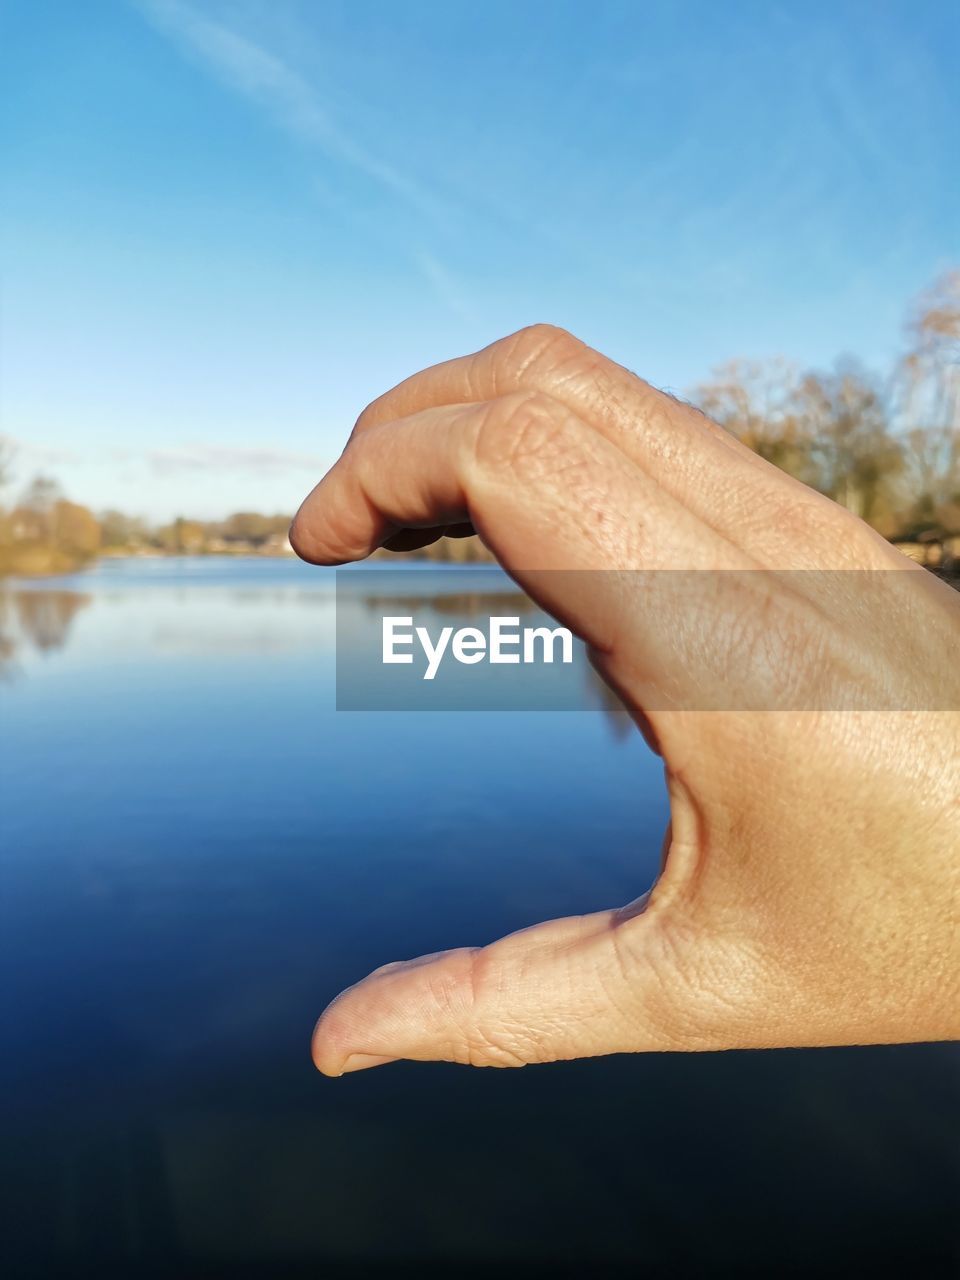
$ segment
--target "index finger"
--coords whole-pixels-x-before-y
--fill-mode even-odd
[[[857,520],[828,499],[765,460],[696,409],[665,394],[562,329],[540,323],[521,330],[473,354],[446,361],[414,374],[371,403],[358,418],[351,440],[390,422],[428,409],[488,401],[519,393],[547,395],[620,450],[631,462],[712,531],[750,555],[781,568],[852,567],[882,559],[886,549],[852,533]],[[838,536],[841,521],[846,527],[846,536]]]
[[[743,547],[751,528],[762,527],[764,539],[777,563],[789,562],[798,555],[790,511],[824,503],[824,499],[768,463],[696,409],[660,391],[562,329],[542,324],[525,328],[473,354],[452,359],[416,373],[374,401],[360,414],[351,438],[392,421],[430,408],[487,401],[519,392],[547,394],[615,446],[647,475],[715,532]]]

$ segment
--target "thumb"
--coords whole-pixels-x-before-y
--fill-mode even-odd
[[[684,948],[666,937],[659,910],[644,911],[646,897],[630,908],[550,921],[516,933],[483,948],[451,950],[407,962],[386,965],[338,997],[321,1016],[313,1036],[313,1059],[319,1070],[331,1077],[398,1059],[453,1061],[478,1066],[512,1066],[621,1052],[710,1047],[697,1032],[696,987],[685,973]]]

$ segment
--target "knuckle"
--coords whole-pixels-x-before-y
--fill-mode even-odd
[[[367,430],[378,423],[383,415],[383,410],[387,395],[376,398],[365,406],[357,418],[347,442],[347,446],[358,439]]]
[[[550,396],[541,392],[517,392],[492,402],[483,416],[475,443],[475,456],[480,467],[498,472],[508,471],[528,477],[554,469],[584,452],[583,436],[584,430],[571,413]]]
[[[564,328],[545,322],[538,322],[523,327],[505,340],[510,347],[516,359],[535,359],[552,348],[562,347],[567,350],[574,348],[580,348],[583,344]]]
[[[498,949],[495,945],[471,952],[466,959],[469,967],[465,982],[458,983],[458,998],[455,1021],[459,1029],[456,1043],[451,1046],[451,1058],[472,1066],[517,1067],[536,1060],[536,1033],[505,1018],[500,999],[503,983]]]
[[[591,350],[580,340],[563,328],[546,323],[535,323],[520,330],[504,339],[497,354],[503,361],[509,379],[514,385],[528,373],[554,372],[571,364],[582,366],[588,359]]]

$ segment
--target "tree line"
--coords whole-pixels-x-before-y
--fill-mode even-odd
[[[690,391],[690,401],[761,456],[848,508],[889,538],[906,540],[960,535],[960,269],[943,273],[910,307],[905,324],[903,349],[893,368],[878,374],[851,357],[842,357],[828,370],[806,370],[785,359],[731,360]],[[10,508],[0,504],[0,574],[65,572],[106,554],[279,554],[289,549],[286,536],[291,516],[241,512],[213,522],[180,517],[159,527],[115,509],[96,513],[67,499],[53,479],[37,475]],[[425,558],[460,562],[491,558],[477,539],[444,539],[415,553]],[[9,486],[14,460],[13,448],[0,437],[0,497]]]
[[[88,508],[68,500],[53,479],[39,475],[32,480],[11,509],[0,508],[0,573],[30,575],[68,572],[81,567],[102,556],[137,555],[282,554],[290,548],[286,538],[291,516],[238,512],[221,520],[203,521],[179,517],[165,524],[152,525],[142,518],[111,509],[96,514]],[[13,450],[0,451],[0,481],[13,456]]]
[[[911,307],[906,324],[904,350],[892,369],[882,376],[849,357],[839,358],[830,370],[803,370],[786,360],[732,361],[719,367],[691,393],[691,400],[760,455],[862,517],[887,537],[909,539],[928,534],[960,534],[960,270],[943,274]]]

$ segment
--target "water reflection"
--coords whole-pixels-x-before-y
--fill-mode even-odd
[[[61,649],[67,644],[73,623],[78,613],[90,605],[92,598],[89,594],[68,590],[0,590],[0,674],[11,666],[20,648],[26,644],[41,654]]]
[[[438,614],[448,614],[469,619],[503,614],[507,611],[523,616],[537,612],[538,608],[528,596],[518,589],[497,591],[484,591],[462,590],[425,594],[419,591],[411,593],[392,593],[374,590],[364,590],[361,578],[360,588],[355,594],[369,611],[380,614],[401,608],[413,612],[427,608]]]
[[[93,593],[34,584],[28,589],[0,590],[0,677],[26,674],[26,668],[16,660],[26,649],[42,656],[68,647],[77,615],[97,602],[90,639],[99,652],[137,651],[146,647],[171,657],[256,655],[266,660],[313,650],[321,666],[328,665],[334,643],[334,603],[329,579],[320,579],[311,590],[285,583],[216,583],[201,593],[202,578],[161,580],[145,595],[143,587],[130,589],[117,579],[115,567],[110,577],[95,580]],[[536,616],[540,608],[499,570],[486,567],[438,571],[440,590],[427,594],[420,589],[425,571],[418,569],[409,574],[414,589],[399,594],[363,586],[366,574],[357,574],[357,588],[351,597],[371,616],[398,609],[442,621],[466,624],[497,615]],[[574,690],[559,697],[560,704],[601,711],[614,737],[620,739],[632,732],[632,722],[618,698],[587,663],[579,663]],[[499,580],[498,589],[469,589],[470,577]],[[401,578],[405,575],[374,570],[371,582]]]

